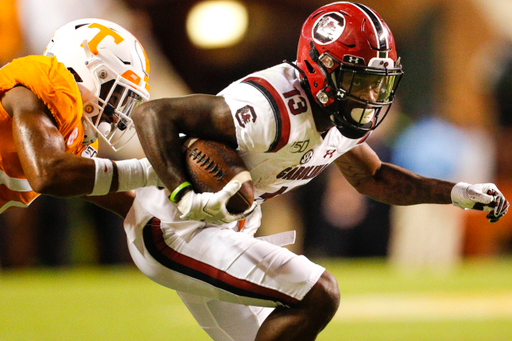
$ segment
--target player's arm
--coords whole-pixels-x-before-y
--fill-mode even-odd
[[[132,115],[141,145],[148,159],[155,169],[161,180],[171,193],[171,199],[176,202],[182,215],[182,219],[201,220],[216,222],[226,222],[241,219],[243,215],[230,215],[225,208],[226,201],[242,186],[238,181],[229,182],[223,190],[215,193],[195,193],[189,185],[187,188],[187,178],[182,155],[182,148],[179,134],[224,142],[233,147],[237,147],[236,132],[230,109],[223,97],[208,95],[191,95],[185,97],[160,99],[148,102],[135,108]]]
[[[411,205],[423,203],[429,203],[446,204],[451,203],[451,193],[454,183],[424,177],[392,164],[382,162],[374,151],[365,143],[340,156],[335,162],[337,166],[343,174],[349,183],[361,193],[379,201],[394,205]]]
[[[50,111],[38,97],[28,89],[22,86],[17,86],[6,92],[1,100],[2,104],[13,120],[13,135],[15,144],[23,170],[33,190],[42,194],[58,196],[68,196],[85,195],[92,192],[95,181],[95,162],[91,159],[76,156],[65,152],[65,142]],[[110,191],[116,191],[118,182],[115,171]]]
[[[464,183],[454,183],[437,179],[427,178],[390,163],[381,162],[376,153],[365,143],[355,148],[338,158],[335,162],[337,166],[352,186],[361,193],[379,201],[394,205],[410,205],[426,203],[443,204],[454,203],[457,207],[493,211],[487,216],[492,222],[497,221],[507,212],[509,204],[505,198],[493,184],[484,184],[472,185]]]
[[[124,192],[110,193],[106,195],[102,196],[86,196],[80,198],[91,203],[108,210],[118,215],[124,219],[128,213],[135,197],[135,191]]]
[[[236,135],[233,120],[228,106],[222,97],[207,95],[192,95],[183,97],[160,99],[148,102],[137,107],[132,113],[139,139],[146,156],[155,169],[160,178],[169,190],[176,188],[187,180],[183,162],[181,144],[179,134],[224,142],[236,147]]]
[[[57,123],[46,105],[33,93],[28,89],[22,86],[17,86],[5,93],[1,100],[3,107],[13,119],[13,134],[15,146],[25,175],[34,191],[43,194],[63,197],[85,195],[103,195],[110,192],[125,191],[145,186],[160,185],[158,178],[152,167],[146,159],[133,159],[114,162],[108,159],[98,158],[90,159],[70,154],[65,152],[65,141],[58,128]]]

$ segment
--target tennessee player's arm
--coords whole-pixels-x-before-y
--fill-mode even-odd
[[[91,159],[70,154],[65,152],[65,142],[50,111],[42,101],[30,90],[22,86],[16,86],[5,93],[1,100],[2,104],[13,120],[13,135],[16,148],[25,175],[33,190],[42,194],[57,196],[75,196],[91,194],[95,183],[95,162]],[[114,174],[109,191],[116,191],[118,184],[117,172],[114,166]]]
[[[235,127],[230,109],[223,97],[208,95],[192,95],[183,97],[160,99],[147,102],[135,108],[131,115],[134,121],[138,136],[146,156],[164,184],[171,192],[187,180],[183,162],[179,132],[188,136],[214,140],[227,143],[233,147],[237,147]],[[187,192],[182,191],[180,197]]]
[[[451,204],[451,190],[455,184],[450,182],[424,177],[400,167],[389,163],[382,162],[374,151],[365,142],[338,158],[335,163],[350,184],[360,193],[368,196],[375,200],[394,205],[411,205],[423,203]]]

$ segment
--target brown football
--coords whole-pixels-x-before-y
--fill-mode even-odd
[[[245,164],[238,154],[233,149],[222,143],[194,138],[189,138],[183,143],[185,158],[185,163],[188,173],[190,182],[197,193],[220,191],[228,182],[234,178],[238,179],[242,184],[241,189],[233,196],[229,200],[226,207],[230,213],[241,213],[250,208],[254,200],[254,190],[250,174]]]

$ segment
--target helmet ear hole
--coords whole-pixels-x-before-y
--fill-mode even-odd
[[[99,98],[105,101],[112,88],[115,83],[115,80],[110,80],[106,82],[102,84],[101,83]]]
[[[315,69],[313,67],[309,62],[310,61],[305,60],[305,63],[307,68],[309,72],[310,73],[314,74],[315,73]]]
[[[68,72],[69,70],[71,74],[72,74],[74,78],[77,83],[82,83],[83,81],[82,79],[78,74],[73,68],[68,68]]]

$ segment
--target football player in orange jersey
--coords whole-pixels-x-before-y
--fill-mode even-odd
[[[131,33],[115,23],[97,19],[81,19],[67,24],[56,30],[43,55],[21,57],[0,68],[0,133],[2,140],[0,147],[0,213],[14,207],[26,207],[40,194],[63,197],[88,195],[87,200],[100,204],[109,204],[108,208],[121,215],[124,206],[112,196],[99,197],[112,192],[125,192],[114,196],[125,196],[130,189],[157,184],[158,178],[146,159],[134,159],[118,161],[95,157],[98,151],[92,146],[99,136],[115,150],[122,148],[136,132],[129,114],[136,105],[149,100],[149,61],[143,47]],[[124,202],[129,206],[130,200]]]

